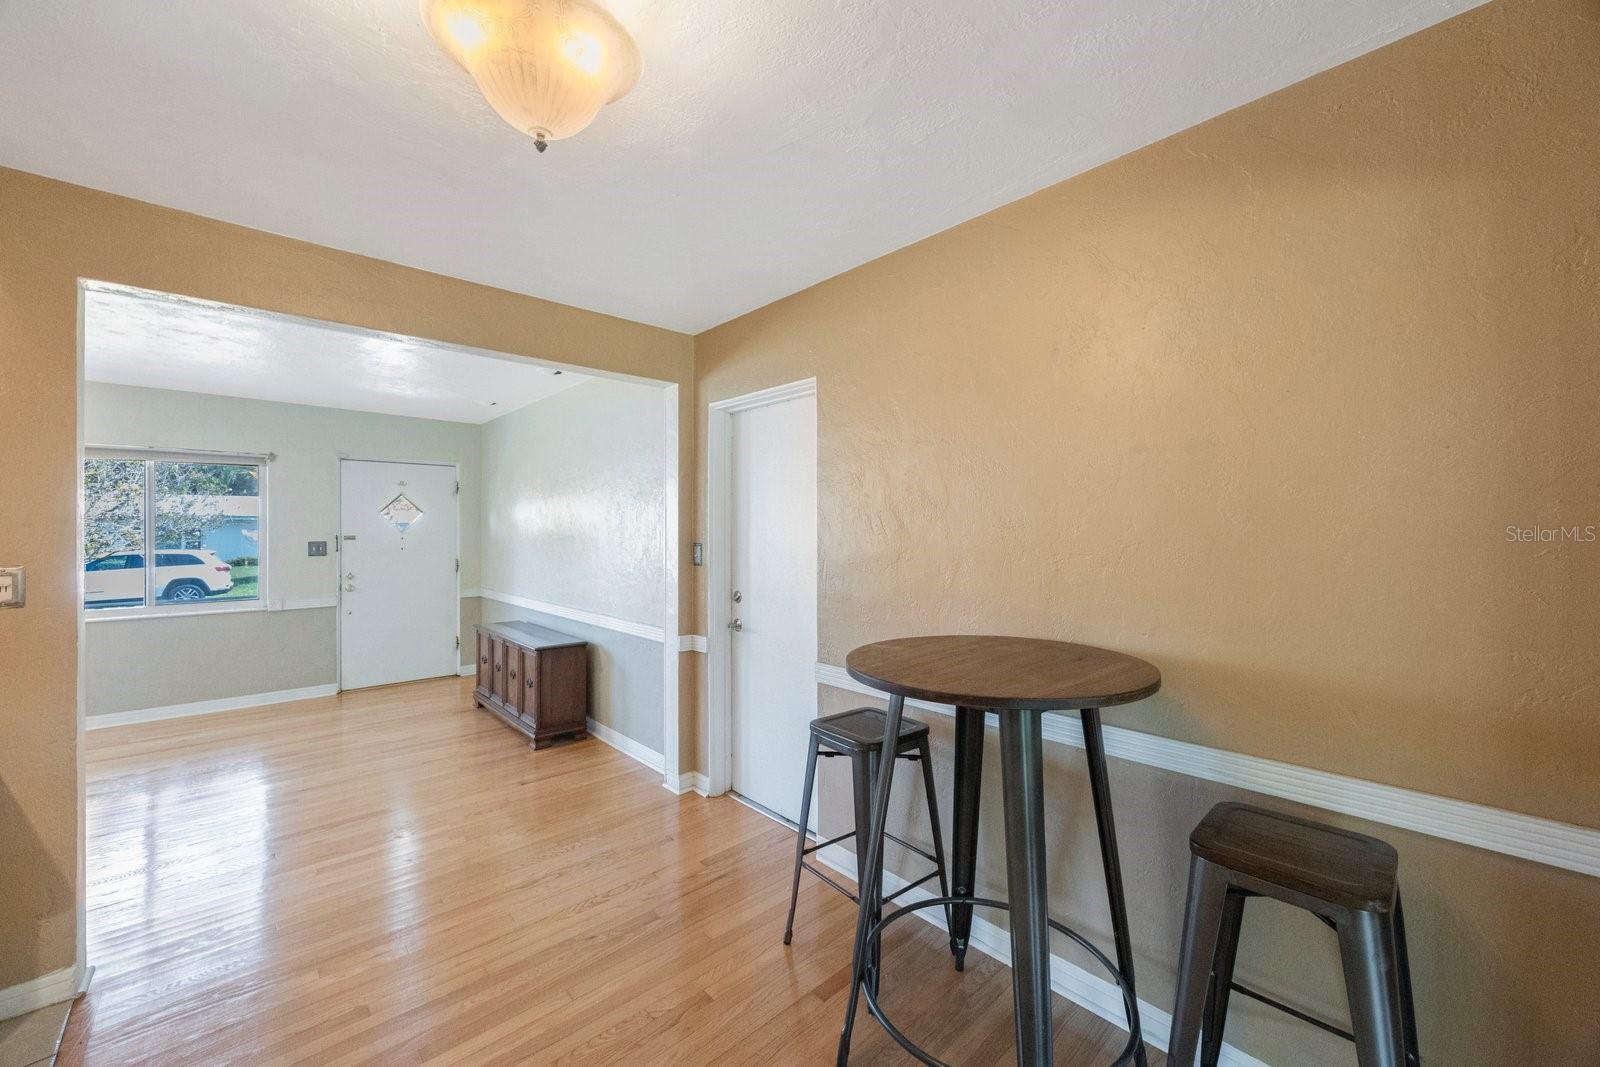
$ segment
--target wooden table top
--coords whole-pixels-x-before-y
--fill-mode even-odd
[[[1141,700],[1160,689],[1160,673],[1152,664],[1130,655],[1086,645],[1041,639],[994,636],[931,636],[895,639],[862,646],[849,653],[845,664],[851,677],[883,692],[936,702],[996,710],[1063,710],[1106,707]]]

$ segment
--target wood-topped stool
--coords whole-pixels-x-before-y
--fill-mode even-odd
[[[805,857],[823,848],[854,837],[858,874],[866,869],[866,845],[870,832],[870,806],[882,761],[885,713],[877,708],[863,707],[813,720],[810,726],[810,744],[805,772],[789,908],[783,940],[786,945],[791,943],[801,872],[804,868],[859,905],[859,897],[825,872],[805,862]],[[930,753],[928,725],[912,719],[902,719],[894,757],[921,764],[932,843],[932,852],[890,833],[887,838],[932,862],[933,870],[881,900],[880,906],[937,877],[941,896],[948,893],[947,875]],[[808,847],[807,832],[818,758],[842,757],[851,760],[854,820],[854,830]],[[869,980],[876,983],[876,958],[869,964]]]
[[[1381,840],[1297,817],[1239,803],[1222,803],[1212,809],[1190,836],[1191,866],[1178,983],[1168,1055],[1172,1064],[1193,1064],[1198,1042],[1204,1067],[1214,1067],[1220,1054],[1229,994],[1235,990],[1356,1043],[1360,1067],[1416,1067],[1420,1060],[1394,848]],[[1350,1033],[1232,981],[1233,970],[1245,899],[1259,894],[1312,912],[1337,931],[1353,1029]]]

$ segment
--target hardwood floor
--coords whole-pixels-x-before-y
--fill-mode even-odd
[[[793,843],[789,831],[729,798],[673,797],[654,773],[594,739],[538,752],[491,716],[470,708],[469,681],[448,679],[243,712],[96,731],[88,735],[88,959],[97,969],[91,993],[73,1014],[59,1064],[710,1064],[830,1064],[843,1011],[854,913],[848,902],[806,877],[792,947],[781,944]],[[964,1065],[1012,1063],[1009,971],[974,952],[964,976],[955,975],[937,929],[908,919],[886,944],[885,1009],[942,1057]],[[1058,1064],[1105,1064],[1126,1038],[1115,1026],[1057,999]],[[862,1011],[851,1063],[911,1063]]]

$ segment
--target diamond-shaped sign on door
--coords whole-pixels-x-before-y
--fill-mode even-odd
[[[404,495],[398,495],[380,510],[380,514],[402,535],[424,515],[421,509]]]

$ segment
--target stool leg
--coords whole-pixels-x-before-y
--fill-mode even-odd
[[[1201,1034],[1211,975],[1216,956],[1228,891],[1227,875],[1223,869],[1195,855],[1191,861],[1176,991],[1168,1049],[1167,1063],[1187,1067],[1194,1062]]]
[[[945,856],[937,805],[935,775],[932,767],[930,745],[925,735],[918,747],[919,756],[922,767],[928,814],[933,843],[933,849],[941,896],[949,896]],[[951,909],[947,906],[945,910],[948,931],[951,925]],[[955,947],[952,933],[952,952]]]
[[[1394,916],[1394,929],[1395,951],[1397,961],[1402,1021],[1406,1046],[1406,1058],[1408,1067],[1420,1067],[1420,1057],[1412,985],[1401,897],[1397,889]]]
[[[1000,721],[1007,867],[1010,910],[1016,1042],[1018,1067],[1048,1067],[1052,1062],[1051,994],[1042,754],[1042,712],[1031,710],[1001,714]]]
[[[1086,745],[1087,760],[1113,928],[1118,967],[1134,995],[1128,1025],[1137,1038],[1135,1061],[1138,1067],[1147,1067],[1147,1053],[1143,1043],[1134,974],[1134,963],[1107,772],[1099,709],[1087,708],[1080,711]]]
[[[1406,1056],[1404,1030],[1402,1025],[1394,930],[1391,916],[1371,911],[1349,911],[1338,918],[1337,927],[1359,1067],[1404,1067]]]
[[[855,752],[851,754],[852,784],[855,824],[854,844],[857,862],[857,891],[858,903],[869,899],[865,889],[868,867],[868,844],[871,838],[872,810],[875,783],[878,777],[878,762],[874,753]],[[876,975],[880,955],[869,946],[865,974],[876,994]],[[874,907],[870,922],[875,923],[880,916]]]
[[[1202,1026],[1201,1067],[1216,1067],[1222,1045],[1244,905],[1247,896],[1239,890],[1229,890],[1225,898]]]
[[[976,854],[983,759],[985,711],[977,708],[957,707],[956,713],[954,767],[954,802],[952,848],[953,896],[970,898],[975,895]],[[973,909],[970,904],[958,904],[951,909],[950,936],[955,969],[962,972],[969,941]]]
[[[790,903],[783,940],[784,945],[792,944],[792,932],[807,836],[807,828],[813,795],[814,781],[818,758],[818,744],[813,740],[807,758],[798,828]]]
[[[841,1067],[848,1062],[850,1040],[857,1008],[858,993],[863,981],[872,917],[879,906],[884,833],[895,759],[886,760],[877,777],[873,794],[870,825],[865,850],[858,839],[858,854],[864,851],[867,860],[858,870],[858,917],[851,966],[852,975],[844,1022],[837,1053],[837,1064]],[[896,695],[889,698],[885,721],[883,751],[894,752],[903,713],[904,697]]]

